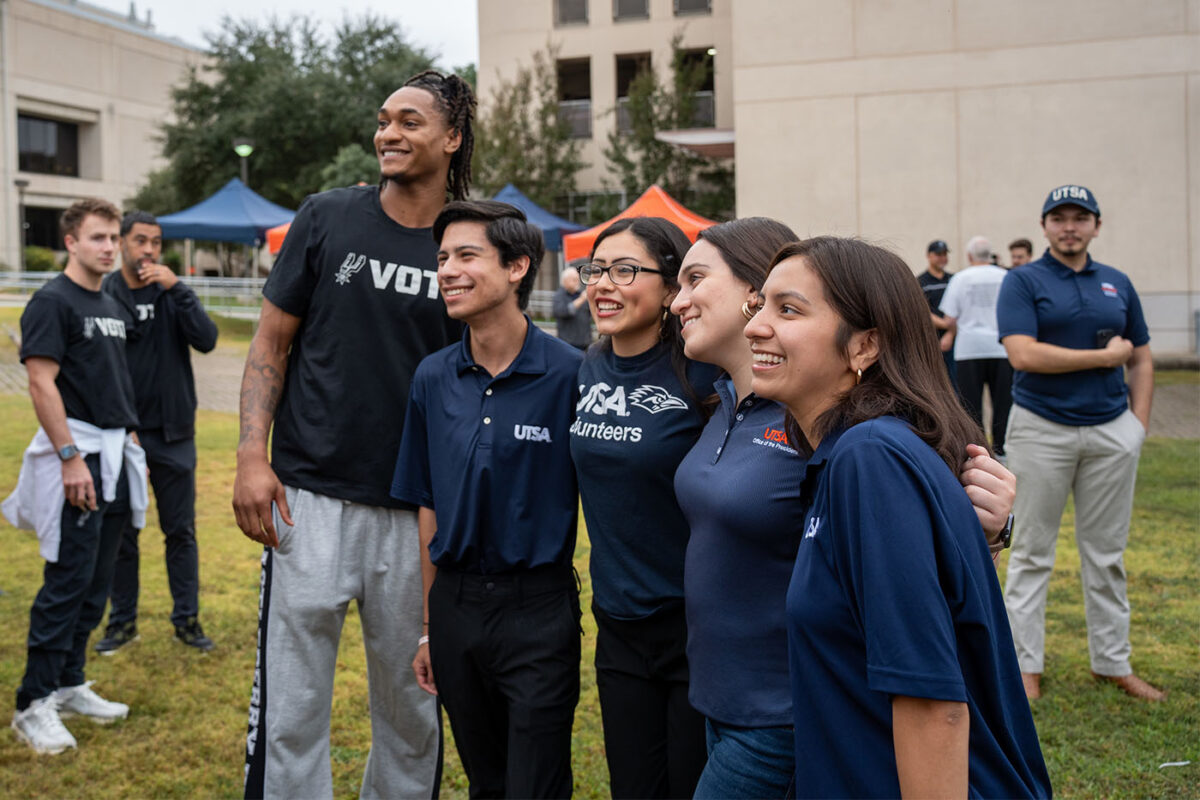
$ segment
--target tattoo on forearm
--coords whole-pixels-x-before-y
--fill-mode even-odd
[[[241,388],[240,409],[240,430],[239,445],[249,442],[265,442],[282,390],[284,378],[283,362],[261,353],[252,347],[248,357]]]

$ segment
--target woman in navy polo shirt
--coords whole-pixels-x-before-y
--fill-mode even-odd
[[[661,218],[630,218],[613,223],[598,236],[590,262],[579,269],[602,340],[589,351],[579,370],[580,399],[571,432],[571,445],[591,547],[590,569],[598,633],[595,662],[612,796],[616,798],[691,797],[705,760],[703,718],[689,705],[682,571],[689,528],[674,498],[671,481],[678,463],[692,446],[705,422],[697,397],[710,394],[716,369],[685,360],[679,337],[679,321],[666,311],[677,289],[676,275],[690,241],[675,225]]]
[[[805,511],[796,494],[807,462],[787,442],[784,407],[751,393],[753,355],[743,334],[775,252],[798,237],[782,223],[762,217],[741,219],[706,229],[685,257],[672,310],[681,318],[686,356],[722,367],[726,376],[716,384],[721,404],[676,474],[675,491],[690,525],[685,574],[692,704],[707,717],[709,760],[697,789],[696,797],[780,797],[786,794],[794,773],[793,719],[784,600],[796,553]],[[987,528],[994,533],[1002,528],[1012,504],[1012,476],[981,448],[972,446],[962,473]]]
[[[795,739],[797,797],[889,797],[906,796],[1045,797],[1052,791],[1022,684],[997,578],[977,517],[954,474],[967,443],[984,441],[983,433],[955,401],[935,347],[925,332],[927,308],[907,266],[891,252],[855,240],[821,237],[787,245],[776,256],[760,297],[760,310],[744,331],[754,353],[752,389],[787,406],[793,441],[809,459],[800,495],[807,508],[786,603]]]

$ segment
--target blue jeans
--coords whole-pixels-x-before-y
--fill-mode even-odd
[[[706,721],[708,760],[695,791],[695,800],[717,800],[721,798],[782,798],[794,796],[795,747],[793,730],[790,726],[782,727],[747,728],[725,726],[710,719]]]

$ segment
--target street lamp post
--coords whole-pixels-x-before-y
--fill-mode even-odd
[[[254,152],[254,140],[247,138],[240,137],[232,140],[232,144],[234,151],[239,157],[241,161],[241,179],[243,183],[248,185],[248,157]]]
[[[18,233],[18,246],[21,271],[24,272],[26,268],[25,246],[26,238],[25,203],[25,191],[29,185],[28,179],[18,178],[13,181],[18,193],[19,222]]]

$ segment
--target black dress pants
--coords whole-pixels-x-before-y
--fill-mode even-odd
[[[160,429],[139,431],[139,439],[145,451],[161,528],[164,534],[166,568],[173,605],[171,620],[176,627],[183,626],[189,617],[197,617],[199,612],[198,595],[199,590],[198,553],[195,530],[195,483],[196,451],[194,438],[166,442]],[[136,621],[139,590],[139,530],[129,524],[124,529],[113,575],[108,626],[114,626]]]
[[[122,469],[114,501],[104,503],[98,455],[88,455],[84,461],[91,471],[99,507],[93,511],[83,511],[64,502],[61,518],[61,537],[57,562],[45,562],[43,585],[34,599],[30,614],[26,670],[16,698],[17,710],[24,710],[34,701],[50,695],[56,688],[84,684],[87,640],[102,618],[121,532],[130,514],[127,477]]]
[[[478,575],[439,570],[429,595],[430,653],[434,678],[469,782],[471,798],[566,798],[572,795],[571,746],[572,725],[580,689],[580,608],[576,577],[571,567],[545,567],[501,575]]]
[[[593,604],[598,630],[595,663],[612,797],[616,800],[628,798],[691,798],[707,759],[705,720],[688,702],[687,628],[683,603],[662,609],[647,618],[627,620],[612,617]]]
[[[1006,358],[961,360],[956,363],[958,387],[964,406],[977,422],[982,424],[982,401],[984,384],[988,385],[993,409],[992,432],[993,451],[998,455],[1003,455],[1007,425],[1012,403],[1012,389],[1013,369]]]

